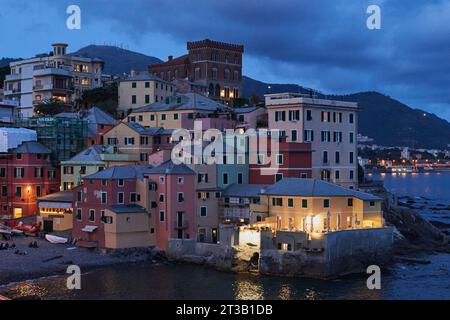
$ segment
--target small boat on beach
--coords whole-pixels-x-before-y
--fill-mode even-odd
[[[45,239],[51,243],[56,244],[64,244],[68,242],[68,239],[66,238],[56,236],[47,234],[46,236],[45,234]]]

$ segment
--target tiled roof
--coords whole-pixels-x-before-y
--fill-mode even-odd
[[[149,165],[127,165],[123,166],[117,166],[111,167],[88,176],[86,176],[82,179],[115,179],[113,180],[122,179],[143,179],[144,174],[148,173],[153,167]]]
[[[148,128],[144,127],[139,124],[135,122],[129,122],[123,121],[126,125],[137,132],[142,135],[146,135],[153,136],[159,134],[161,134],[161,132],[165,132],[166,131],[162,128]]]
[[[156,167],[155,167],[147,172],[145,173],[152,174],[176,174],[191,175],[195,175],[194,171],[184,164],[176,165],[171,161],[173,160],[168,160],[160,165]]]
[[[84,150],[67,161],[70,162],[85,162],[102,161],[100,154],[105,153],[104,147],[105,148],[107,146],[98,145],[94,145]]]
[[[117,214],[136,213],[145,213],[146,211],[146,209],[138,205],[115,205],[108,207],[108,211],[109,210]]]
[[[50,154],[51,152],[48,148],[38,142],[34,141],[28,141],[24,142],[16,148],[12,150],[17,153],[23,153],[42,154]]]
[[[187,54],[180,56],[167,61],[160,63],[152,64],[151,63],[150,68],[154,66],[157,67],[162,66],[166,66],[181,65],[186,63],[186,59],[189,59],[189,55]]]
[[[269,185],[259,184],[233,184],[231,185],[225,189],[223,194],[224,196],[233,197],[258,197],[262,190],[264,189]]]
[[[187,93],[185,94],[179,94],[175,96],[168,97],[168,103],[165,101],[161,101],[148,105],[135,109],[133,113],[144,112],[148,112],[178,110],[201,110],[208,111],[223,110],[228,108],[220,103],[202,95],[195,93]]]
[[[273,185],[267,187],[261,194],[284,196],[294,196],[317,197],[355,197],[364,200],[380,200],[382,199],[373,195],[349,189],[327,182],[321,180],[313,179],[290,178],[286,178]]]
[[[120,80],[120,82],[135,81],[157,81],[167,83],[171,83],[169,82],[164,80],[154,75],[147,72],[140,72],[140,73],[134,76],[131,76],[124,79]]]
[[[86,119],[90,122],[88,123],[94,123],[98,125],[115,125],[119,122],[116,120],[110,115],[100,109],[101,108],[95,107],[93,107],[89,109],[84,117]]]
[[[249,113],[254,111],[260,108],[258,107],[254,106],[256,107],[246,107],[238,108],[234,108],[233,111],[238,114],[243,113]]]

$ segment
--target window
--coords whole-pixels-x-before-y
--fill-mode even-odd
[[[261,165],[264,164],[264,155],[262,154],[258,154],[257,157],[257,164]]]
[[[297,130],[292,130],[291,133],[291,141],[293,142],[297,141]]]
[[[22,197],[22,188],[21,186],[17,186],[16,189],[15,196],[18,197]]]
[[[150,121],[155,121],[155,115],[153,114],[151,115],[150,116]]]
[[[277,173],[275,176],[275,183],[281,181],[283,178],[283,174],[281,173]]]
[[[276,162],[277,164],[282,165],[283,163],[283,156],[282,154],[278,154],[276,160],[277,158]]]
[[[354,171],[352,170],[350,170],[349,174],[349,178],[350,180],[354,180]]]
[[[321,141],[324,142],[330,142],[331,140],[331,132],[329,131],[321,131]]]
[[[331,113],[326,111],[322,111],[321,114],[321,121],[324,122],[330,122],[331,120]]]
[[[102,204],[106,204],[107,202],[107,194],[106,192],[102,192],[101,195],[101,202]]]
[[[354,152],[350,152],[349,155],[349,162],[350,164],[354,164]]]
[[[375,201],[370,201],[369,205],[371,206],[369,207],[374,207],[375,205]]]
[[[37,178],[41,178],[43,175],[43,168],[34,168],[34,176]]]
[[[354,115],[355,114],[351,113],[349,115],[349,123],[353,124],[354,122]]]
[[[36,197],[41,197],[41,186],[36,186]]]
[[[354,134],[355,133],[351,132],[349,134],[349,143],[352,144],[354,143]]]
[[[89,212],[89,221],[95,221],[95,211],[94,209],[90,209]]]
[[[166,120],[166,114],[161,114],[161,120],[164,121]]]
[[[127,145],[134,145],[134,137],[125,137],[124,140],[124,144]]]
[[[330,206],[330,200],[328,199],[324,199],[323,202],[323,207],[325,208],[329,208]]]
[[[179,116],[179,114],[178,113],[174,113],[173,115],[173,119],[176,120],[178,120]]]
[[[312,121],[312,110],[306,110],[306,120],[308,121]]]
[[[276,122],[280,121],[284,121],[286,120],[285,117],[285,111],[276,111],[275,114],[275,120]]]
[[[281,198],[272,198],[272,205],[275,206],[283,206],[283,199]]]
[[[207,215],[207,207],[202,206],[200,209],[200,216],[202,217],[206,217]]]
[[[289,121],[299,121],[300,119],[300,111],[298,110],[289,110]]]
[[[165,195],[164,194],[160,194],[159,198],[159,202],[162,203],[164,203],[165,199]]]
[[[314,140],[314,131],[312,130],[304,130],[304,141],[307,142],[313,142]]]
[[[83,192],[79,191],[77,193],[77,201],[82,201],[82,193]]]
[[[302,208],[308,208],[308,200],[306,199],[302,199]]]
[[[16,159],[19,160],[23,159],[22,158],[22,154],[21,153],[17,153],[16,155]]]
[[[137,99],[136,95],[132,95],[132,102],[130,103],[135,104],[137,103]]]
[[[164,211],[160,211],[159,216],[160,222],[164,222],[165,220],[165,213]]]
[[[124,204],[124,194],[123,192],[119,192],[118,195],[118,204]]]
[[[243,184],[243,173],[238,173],[237,178],[237,183],[239,184]]]
[[[333,133],[333,141],[337,143],[341,143],[342,141],[342,132],[336,131],[334,132]]]
[[[178,202],[180,203],[184,202],[184,193],[182,192],[180,192],[176,195],[178,195]]]
[[[323,155],[322,160],[323,163],[326,164],[328,163],[328,151],[323,151]]]
[[[300,176],[300,178],[305,179],[309,178],[308,177],[308,174],[306,173],[301,173]]]
[[[288,207],[294,207],[294,202],[293,198],[288,198]]]
[[[78,207],[76,215],[76,219],[81,221],[82,219],[82,210],[83,209],[79,208]]]
[[[223,184],[226,185],[228,184],[228,173],[223,173]]]
[[[15,168],[14,173],[14,177],[17,178],[23,178],[24,176],[24,168]]]
[[[353,198],[348,198],[348,202],[347,200],[348,204],[347,203],[348,207],[353,207]]]
[[[101,181],[101,185],[104,187],[108,186],[107,185],[107,180],[103,179]]]
[[[7,168],[4,167],[0,168],[0,177],[4,178],[5,176],[6,178],[6,169]]]
[[[150,82],[145,82],[145,88],[150,88]]]
[[[340,162],[340,153],[341,152],[337,151],[335,153],[335,160],[336,164],[339,164]]]
[[[1,195],[4,197],[8,196],[8,187],[5,185],[3,185],[1,191]]]
[[[178,177],[178,184],[184,184],[184,177]]]
[[[137,87],[137,83],[136,82],[132,82],[132,88],[136,88]]]
[[[124,185],[124,180],[122,179],[118,179],[118,187],[123,187]]]
[[[341,171],[337,170],[335,172],[335,180],[339,180],[340,178],[340,172]]]

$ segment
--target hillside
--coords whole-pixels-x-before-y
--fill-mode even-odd
[[[418,148],[445,148],[450,142],[450,123],[440,118],[433,114],[417,109],[413,109],[406,105],[390,97],[377,92],[363,92],[347,95],[327,95],[319,94],[319,96],[334,99],[358,102],[360,107],[359,118],[359,132],[374,139],[377,144],[388,146],[408,146]],[[270,93],[291,92],[309,93],[311,91],[299,85],[289,84],[270,84],[261,82],[245,76],[243,80],[244,91],[244,95],[248,97],[255,94],[261,97],[268,92],[270,86]]]
[[[113,75],[117,75],[125,73],[129,73],[131,69],[142,71],[147,70],[148,65],[161,62],[158,58],[127,50],[112,46],[94,45],[90,45],[81,49],[71,54],[94,58],[99,58],[105,61],[105,68],[104,73]]]

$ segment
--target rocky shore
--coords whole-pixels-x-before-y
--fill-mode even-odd
[[[17,237],[9,241],[0,241],[4,246],[8,243],[8,249],[0,250],[0,287],[11,283],[44,277],[55,276],[65,276],[68,265],[78,265],[81,269],[82,273],[88,272],[99,268],[122,264],[133,264],[145,262],[161,263],[165,263],[166,260],[163,254],[156,248],[127,249],[116,251],[102,251],[77,248],[75,246],[60,244],[52,244],[43,239],[32,237]],[[30,242],[37,242],[37,248],[30,247]]]

